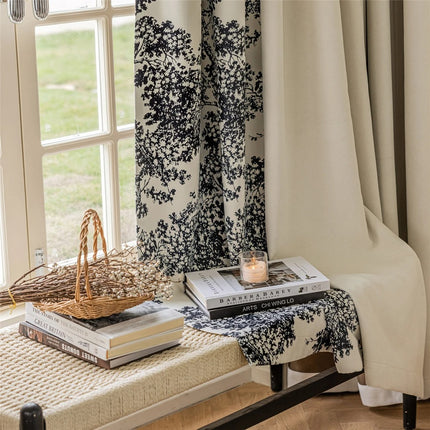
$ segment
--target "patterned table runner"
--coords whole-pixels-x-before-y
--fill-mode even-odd
[[[236,338],[245,356],[250,364],[262,365],[288,363],[321,351],[329,351],[333,352],[337,370],[341,373],[349,373],[362,370],[363,366],[358,318],[354,304],[350,296],[345,291],[333,289],[326,292],[323,298],[309,303],[280,308],[233,317],[211,320],[196,307],[186,306],[180,310],[185,316],[186,324],[196,329]]]

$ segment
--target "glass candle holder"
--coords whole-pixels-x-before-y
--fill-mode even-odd
[[[251,251],[246,251],[240,254],[240,271],[241,279],[246,282],[253,283],[262,283],[268,280],[268,263],[267,256],[266,252],[262,251],[253,250]]]

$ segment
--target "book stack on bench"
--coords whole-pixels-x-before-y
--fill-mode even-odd
[[[252,283],[246,282],[241,279],[239,267],[230,267],[185,273],[185,292],[202,311],[211,319],[233,316],[275,308],[304,303],[321,298],[330,287],[329,279],[302,257],[294,257],[269,262],[269,273],[268,280],[262,283]]]
[[[84,320],[51,312],[42,312],[30,303],[26,303],[25,316],[25,321],[20,323],[19,330],[21,334],[38,342],[57,349],[73,356],[107,369],[111,369],[174,346],[178,345],[183,333],[184,321],[183,315],[173,309],[152,301],[148,301],[117,314],[101,318],[89,320]]]

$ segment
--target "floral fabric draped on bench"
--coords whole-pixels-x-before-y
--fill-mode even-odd
[[[287,363],[323,351],[332,351],[338,373],[350,373],[362,370],[363,366],[361,350],[359,322],[354,304],[350,296],[343,290],[331,290],[326,292],[324,298],[304,304],[270,310],[210,321],[198,308],[189,306],[180,310],[186,315],[186,324],[196,329],[236,338],[245,356],[250,364],[262,365]]]

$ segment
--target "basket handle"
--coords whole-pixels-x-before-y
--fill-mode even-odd
[[[89,280],[88,269],[88,246],[87,244],[88,228],[92,218],[94,229],[93,242],[93,260],[96,261],[97,257],[97,241],[99,233],[101,238],[103,251],[106,258],[107,258],[107,247],[101,222],[97,212],[93,209],[87,209],[84,214],[80,234],[80,247],[77,259],[77,273],[75,295],[75,301],[80,302],[80,278],[82,273],[81,258],[83,254],[84,260],[83,268],[85,277],[85,288],[88,298],[91,299],[92,297]]]

